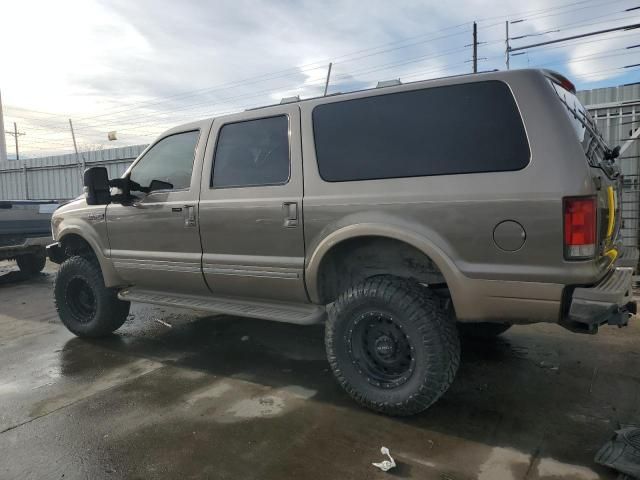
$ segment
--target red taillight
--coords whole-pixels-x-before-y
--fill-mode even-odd
[[[590,258],[594,256],[596,248],[596,232],[597,220],[596,199],[592,197],[582,197],[578,198],[564,198],[564,238],[565,258],[572,259]]]

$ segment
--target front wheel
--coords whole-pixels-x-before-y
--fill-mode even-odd
[[[350,396],[367,408],[391,415],[412,415],[427,409],[445,393],[454,379],[460,361],[460,347],[455,324],[434,294],[414,282],[389,276],[371,278],[349,289],[338,298],[330,310],[325,332],[325,341],[328,359],[337,380]]]
[[[129,302],[118,300],[116,290],[105,287],[101,271],[97,260],[78,256],[74,256],[65,261],[60,267],[55,283],[54,292],[56,308],[62,322],[71,332],[80,337],[97,337],[104,336],[118,329],[126,320],[130,306]]]

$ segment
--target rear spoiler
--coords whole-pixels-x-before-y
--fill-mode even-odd
[[[564,76],[554,71],[546,69],[542,69],[543,74],[548,78],[554,83],[560,86],[573,94],[576,94],[576,88],[574,84],[568,79]]]

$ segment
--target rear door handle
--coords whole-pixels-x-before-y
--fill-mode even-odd
[[[296,227],[298,224],[298,202],[283,202],[284,220],[284,226],[290,228]]]
[[[185,215],[185,227],[192,227],[196,226],[196,221],[195,206],[193,205],[184,205]]]

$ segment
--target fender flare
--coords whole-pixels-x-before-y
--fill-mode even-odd
[[[320,304],[319,285],[319,279],[320,267],[323,260],[333,247],[346,240],[366,236],[374,236],[390,238],[409,244],[429,257],[437,266],[445,278],[455,305],[457,292],[461,274],[448,255],[432,241],[423,235],[408,229],[386,224],[366,223],[347,225],[335,231],[323,238],[314,249],[305,268],[305,278],[308,294],[313,303]]]
[[[111,260],[106,257],[95,236],[85,234],[88,233],[76,225],[67,225],[57,232],[57,241],[61,244],[68,235],[75,235],[81,238],[88,243],[99,263],[102,273],[105,286],[110,287],[126,285],[126,283],[117,273]]]

